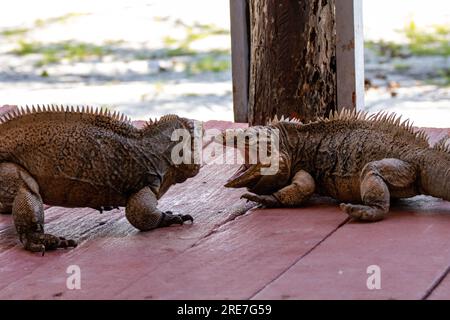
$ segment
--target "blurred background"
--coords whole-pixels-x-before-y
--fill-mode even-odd
[[[229,0],[135,0],[131,1],[99,0],[40,0],[16,0],[3,5],[0,15],[0,104],[89,104],[123,112],[135,119],[144,119],[171,113],[201,120],[216,119],[233,121],[229,19]],[[388,110],[403,114],[421,126],[450,127],[450,3],[446,0],[364,0],[364,17],[366,76],[366,109],[371,112]]]
[[[371,113],[381,110],[387,110],[395,112],[413,120],[416,125],[432,127],[450,127],[450,2],[445,0],[363,0],[364,12],[365,60],[366,93],[365,102],[366,109]]]

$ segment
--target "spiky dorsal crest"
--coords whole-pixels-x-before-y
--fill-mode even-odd
[[[267,125],[275,125],[282,122],[287,123],[289,123],[302,124],[302,123],[299,119],[295,118],[284,117],[286,116],[282,115],[279,119],[277,115],[275,115],[273,119],[267,122]]]
[[[160,118],[158,122],[161,123],[166,122],[170,122],[174,120],[179,119],[180,118],[176,115],[172,114],[167,114],[169,115],[165,115]]]
[[[169,115],[164,115],[159,119],[155,118],[154,120],[150,118],[146,123],[146,127],[149,128],[156,126],[163,123],[171,122],[175,120],[182,119],[177,116],[178,115],[171,114],[167,114]]]
[[[347,109],[343,109],[340,111],[331,111],[328,117],[319,117],[316,122],[348,121],[362,121],[372,123],[388,129],[394,129],[411,135],[421,143],[428,145],[428,135],[422,130],[415,130],[414,127],[413,122],[407,119],[402,122],[401,115],[399,116],[395,113],[391,113],[383,111],[373,114],[369,116],[367,111],[359,111]]]
[[[450,154],[450,135],[447,135],[442,138],[435,144],[433,148],[436,150],[449,154]]]
[[[0,124],[19,118],[24,117],[28,115],[56,113],[87,115],[91,115],[103,117],[106,117],[114,121],[120,122],[126,124],[131,124],[131,119],[121,113],[117,112],[112,113],[106,108],[95,108],[91,106],[55,105],[54,104],[48,105],[41,105],[32,105],[31,107],[27,105],[25,107],[21,106],[13,110],[8,112],[0,117]]]
[[[159,120],[157,118],[148,120],[146,124],[143,129],[147,134],[153,132],[160,130],[160,125],[164,125],[167,124],[173,128],[178,128],[181,124],[182,128],[190,130],[194,130],[194,125],[195,127],[194,121],[184,118],[178,116],[173,114],[163,115]]]
[[[274,125],[287,122],[300,124],[303,126],[325,123],[329,123],[337,121],[346,121],[355,122],[359,121],[375,125],[378,128],[384,128],[387,130],[393,130],[401,134],[405,134],[414,139],[424,146],[428,146],[428,135],[422,130],[416,130],[414,127],[413,122],[408,119],[403,121],[396,113],[391,113],[384,111],[369,115],[367,111],[358,111],[344,108],[340,111],[331,111],[327,117],[319,117],[315,120],[304,125],[297,119],[291,119],[282,117],[279,119],[276,115],[273,120],[268,123],[268,125]]]

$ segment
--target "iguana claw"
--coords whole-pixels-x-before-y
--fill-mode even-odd
[[[60,237],[54,236],[50,234],[38,233],[31,233],[23,236],[25,244],[25,248],[29,251],[34,252],[41,252],[43,257],[47,250],[54,250],[60,248],[66,249],[70,247],[76,248],[77,243],[75,240],[67,239]]]
[[[170,211],[163,212],[163,216],[161,221],[158,226],[159,227],[166,227],[174,224],[178,224],[182,225],[185,221],[189,221],[193,222],[193,220],[194,220],[192,216],[187,214],[185,215],[178,214],[174,214]]]
[[[263,205],[267,207],[275,207],[279,206],[279,201],[272,195],[258,195],[250,193],[246,193],[241,196],[241,199],[247,199],[247,202],[252,201]]]
[[[102,206],[97,209],[100,213],[101,214],[105,211],[110,211],[115,209],[119,209],[119,207],[115,206]]]
[[[187,214],[188,215],[183,215],[181,216],[183,221],[183,222],[188,221],[189,221],[193,222],[194,220],[192,216]]]

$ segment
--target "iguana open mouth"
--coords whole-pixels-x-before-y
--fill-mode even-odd
[[[253,164],[254,165],[246,164],[242,164],[238,169],[227,181],[224,187],[237,188],[247,187],[248,189],[252,189],[259,181],[261,179],[261,175],[259,171],[260,166]]]

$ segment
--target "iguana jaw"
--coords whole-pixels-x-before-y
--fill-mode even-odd
[[[235,188],[241,188],[246,187],[250,189],[257,184],[261,177],[260,166],[256,164],[251,165],[247,164],[243,164],[233,175],[227,182],[224,187]]]
[[[191,154],[192,156],[189,163],[178,165],[175,166],[178,172],[176,182],[181,183],[185,181],[188,178],[195,177],[193,176],[197,175],[200,169],[200,164],[195,164],[195,155],[194,157],[196,151],[195,146],[195,121],[191,119],[184,118],[180,118],[183,127],[188,130],[191,138]],[[202,127],[202,136],[204,136],[204,130]]]

